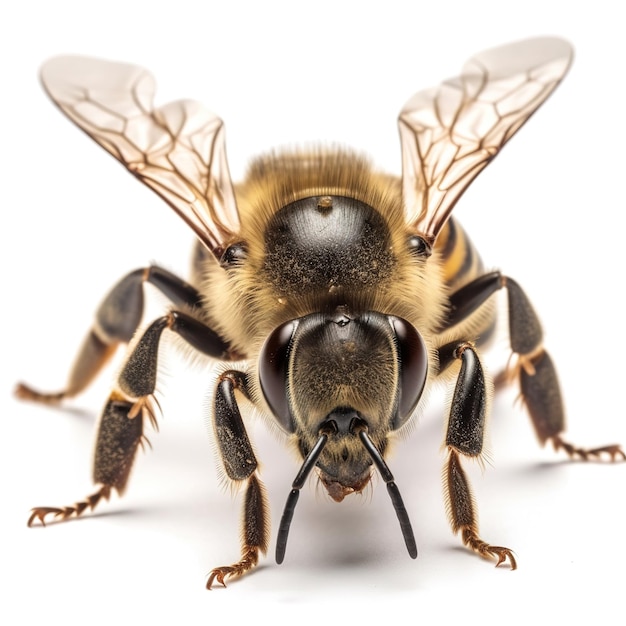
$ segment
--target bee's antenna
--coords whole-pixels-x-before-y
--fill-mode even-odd
[[[392,474],[379,451],[368,436],[366,429],[366,425],[360,420],[355,420],[356,423],[351,427],[352,431],[357,433],[366,450],[370,455],[382,477],[385,483],[399,521],[401,529],[407,549],[411,558],[416,558],[418,553],[415,539],[410,520],[399,491]]]
[[[289,494],[281,520],[278,533],[275,557],[278,564],[283,563],[290,526],[299,496],[300,490],[319,457],[328,440],[328,432],[321,432],[317,442],[305,459],[292,485],[292,490]]]

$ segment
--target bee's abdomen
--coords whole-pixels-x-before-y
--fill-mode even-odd
[[[455,291],[462,286],[482,274],[484,270],[482,261],[475,247],[464,230],[456,220],[450,218],[438,237],[435,248],[438,252],[442,261],[443,277],[451,292]]]
[[[457,221],[450,218],[437,240],[436,249],[440,255],[444,279],[446,283],[451,296],[470,283],[484,274],[485,270],[480,256],[467,234]],[[464,338],[474,342],[478,345],[484,344],[492,337],[496,327],[497,309],[494,298],[490,298],[464,319],[453,322],[450,318],[446,321],[442,330],[455,326]]]

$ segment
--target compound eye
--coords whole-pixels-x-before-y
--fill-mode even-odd
[[[220,265],[226,269],[242,265],[246,258],[247,254],[247,248],[245,242],[237,242],[227,247],[220,259]]]
[[[400,364],[399,399],[397,413],[393,423],[394,430],[398,429],[406,422],[413,412],[423,392],[427,377],[428,367],[428,357],[425,344],[420,334],[410,323],[403,319],[396,317],[389,317],[390,321],[395,331],[399,354]]]
[[[298,323],[294,321],[290,321],[276,328],[268,337],[263,346],[259,358],[259,381],[265,400],[280,424],[287,432],[293,433],[295,429],[291,416],[287,391],[287,376],[289,355],[293,336]]]
[[[432,252],[432,248],[426,241],[423,237],[417,235],[409,236],[408,243],[409,250],[414,256],[422,258],[427,258],[431,256]]]

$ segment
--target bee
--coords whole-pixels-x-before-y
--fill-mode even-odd
[[[242,544],[239,561],[212,569],[206,587],[246,574],[268,549],[270,532],[267,498],[240,404],[252,403],[285,437],[301,461],[278,528],[276,561],[282,563],[299,494],[313,469],[333,501],[364,490],[377,470],[386,485],[410,558],[418,555],[410,519],[387,460],[392,441],[412,427],[426,391],[436,380],[452,386],[445,439],[444,493],[451,526],[471,552],[516,569],[513,550],[485,541],[479,533],[475,503],[463,462],[483,455],[492,384],[480,356],[496,326],[496,294],[502,290],[507,294],[510,349],[515,359],[499,382],[517,383],[539,441],[576,458],[626,459],[619,444],[583,449],[562,438],[566,420],[555,367],[543,344],[542,328],[533,307],[517,281],[499,271],[486,271],[476,248],[451,212],[469,184],[555,89],[571,65],[572,46],[557,38],[535,38],[481,52],[467,62],[459,76],[412,96],[399,115],[402,163],[401,178],[384,173],[363,156],[348,149],[277,150],[253,161],[243,182],[233,185],[229,174],[222,121],[195,101],[182,100],[154,108],[155,82],[146,70],[132,65],[72,56],[53,58],[44,65],[40,77],[50,97],[70,119],[156,193],[185,221],[198,237],[189,282],[155,264],[129,272],[104,297],[63,391],[44,394],[23,383],[16,388],[19,398],[54,404],[81,393],[121,344],[128,344],[125,360],[100,417],[92,476],[98,490],[71,506],[33,508],[28,524],[83,515],[115,492],[122,496],[147,426],[157,424],[158,349],[163,337],[172,332],[194,349],[219,363],[211,405],[211,421],[224,474],[233,485],[243,487]],[[164,314],[142,327],[145,282],[160,290],[172,304]]]

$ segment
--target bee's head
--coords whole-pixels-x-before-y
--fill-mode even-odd
[[[283,429],[296,435],[304,462],[293,487],[301,483],[315,465],[321,480],[333,499],[339,502],[348,494],[362,491],[371,478],[371,468],[374,463],[381,472],[391,475],[383,460],[389,433],[400,428],[412,414],[425,386],[428,360],[424,342],[415,328],[403,319],[374,312],[353,315],[344,305],[329,313],[315,313],[284,323],[270,334],[260,353],[259,382],[267,404]]]

